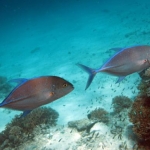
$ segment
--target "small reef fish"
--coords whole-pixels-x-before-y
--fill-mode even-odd
[[[140,72],[145,69],[149,67],[150,67],[150,46],[144,45],[140,45],[142,46],[136,46],[125,48],[114,48],[111,50],[119,50],[101,67],[97,69],[93,69],[86,66],[78,63],[77,65],[84,70],[89,74],[89,77],[85,89],[87,89],[90,85],[93,79],[98,72],[104,72],[109,74],[114,75],[119,77],[117,81],[117,83],[123,80],[126,76],[135,72]]]
[[[42,76],[44,77],[40,77],[31,79],[22,79],[24,78],[18,79],[14,79],[10,81],[15,82],[19,83],[18,84],[11,92],[3,101],[4,102],[0,103],[0,107],[3,107],[12,109],[17,110],[24,111],[22,116],[26,116],[29,113],[34,109],[42,105],[48,104],[49,103],[64,96],[72,91],[74,88],[72,84],[64,79],[61,78],[56,76]]]

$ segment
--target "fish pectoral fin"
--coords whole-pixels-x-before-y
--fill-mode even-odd
[[[126,76],[122,76],[120,77],[119,77],[117,81],[116,82],[116,83],[120,83]]]
[[[24,117],[29,114],[32,110],[26,110],[26,112],[25,110],[21,116],[21,118]]]

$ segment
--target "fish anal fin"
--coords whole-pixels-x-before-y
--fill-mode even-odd
[[[116,83],[120,83],[126,76],[122,76],[120,77],[119,77],[117,81],[116,82]]]
[[[24,117],[29,114],[32,110],[25,110],[21,116],[21,118]]]

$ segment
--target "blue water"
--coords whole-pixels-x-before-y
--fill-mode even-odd
[[[125,47],[133,45],[150,44],[149,34],[150,32],[150,18],[149,20],[150,11],[149,7],[150,1],[142,0],[127,0],[123,2],[118,0],[110,1],[112,0],[42,0],[1,0],[0,4],[0,76],[5,76],[8,80],[16,78],[31,78],[46,75],[55,75],[64,78],[73,83],[75,88],[73,92],[57,101],[47,105],[56,110],[59,114],[58,124],[62,125],[66,125],[68,121],[80,119],[86,117],[87,113],[87,107],[91,110],[97,107],[102,107],[109,111],[110,111],[111,101],[114,96],[122,94],[132,98],[138,93],[136,87],[140,79],[137,73],[126,78],[119,86],[114,83],[118,78],[103,74],[98,74],[87,91],[84,90],[88,75],[75,65],[78,63],[82,63],[96,69],[101,66],[114,52],[109,50],[110,48],[119,47]],[[11,110],[8,114],[6,109],[0,108],[0,131],[4,130],[6,124],[10,122],[13,117],[21,112]],[[128,89],[134,86],[135,93]],[[97,102],[96,98],[102,99],[101,103]],[[6,93],[1,97],[1,101],[5,98]],[[90,103],[92,99],[94,103]]]

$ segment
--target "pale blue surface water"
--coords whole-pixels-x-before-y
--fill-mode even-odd
[[[56,110],[59,114],[58,125],[67,125],[68,121],[76,120],[84,118],[87,116],[87,109],[92,110],[98,107],[102,107],[109,111],[110,111],[112,98],[123,93],[123,95],[128,96],[132,99],[138,92],[136,87],[140,79],[138,75],[134,74],[127,77],[119,86],[114,83],[118,78],[104,74],[98,74],[87,91],[84,90],[87,81],[88,75],[75,65],[78,62],[89,66],[93,68],[98,68],[115,52],[108,50],[115,47],[126,47],[134,45],[150,44],[150,40],[149,36],[150,30],[150,8],[149,10],[150,1],[132,0],[121,1],[101,0],[12,0],[0,0],[0,76],[7,77],[8,80],[16,78],[31,78],[46,75],[55,75],[64,78],[74,84],[74,91],[62,98],[48,105]],[[9,114],[4,108],[0,108],[0,131],[4,130],[6,124],[10,122],[13,117],[21,112],[11,110]],[[0,99],[2,102],[6,95],[2,93]],[[95,100],[98,98],[102,99],[100,103]],[[133,93],[130,89],[132,86],[135,92]],[[90,103],[92,99],[94,103]]]

